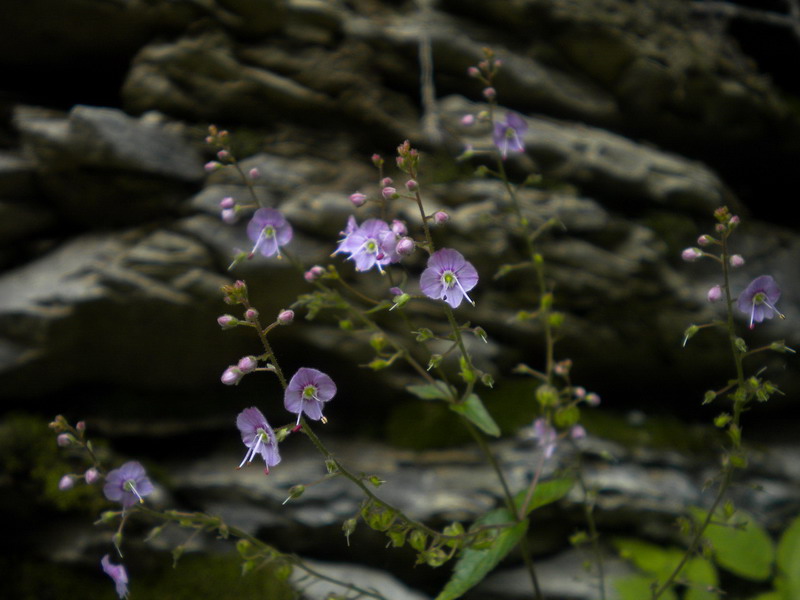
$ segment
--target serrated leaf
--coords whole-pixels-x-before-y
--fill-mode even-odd
[[[534,510],[540,507],[554,502],[566,496],[572,488],[574,484],[574,480],[569,478],[561,478],[538,483],[535,489],[531,500],[526,512],[526,516]],[[515,506],[519,509],[526,498],[527,490],[523,490],[514,497]]]
[[[743,511],[736,511],[729,519],[718,518],[721,524],[711,523],[702,536],[711,543],[716,562],[725,569],[743,578],[758,581],[766,580],[771,576],[775,553],[774,544],[765,530],[748,514]],[[701,509],[692,509],[692,515],[697,523],[702,523],[707,513]]]
[[[435,600],[455,600],[484,579],[519,542],[527,531],[528,521],[524,520],[502,530],[498,535],[490,548],[478,550],[468,548],[463,551],[454,568],[451,578]],[[490,511],[476,521],[475,525],[497,525],[507,523],[514,523],[514,518],[508,510],[503,508]]]
[[[800,516],[793,520],[782,535],[778,544],[777,555],[777,562],[779,570],[784,578],[786,593],[788,598],[800,598]]]
[[[407,391],[421,399],[426,400],[448,400],[452,398],[454,394],[453,389],[445,383],[438,380],[435,384],[428,384],[410,385],[406,387]]]
[[[479,397],[475,394],[470,394],[463,402],[449,405],[450,409],[462,415],[487,434],[496,437],[500,437],[500,429],[483,404]]]

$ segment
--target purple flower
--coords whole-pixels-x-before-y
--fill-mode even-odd
[[[754,329],[754,323],[759,323],[766,319],[770,319],[777,315],[781,318],[785,318],[783,314],[778,311],[775,305],[781,295],[781,291],[774,279],[768,275],[762,275],[753,280],[739,296],[737,303],[738,309],[743,313],[750,316],[749,328]]]
[[[111,577],[115,584],[117,593],[120,599],[127,598],[129,594],[128,587],[128,579],[126,570],[123,565],[116,565],[111,563],[109,555],[107,553],[101,560],[101,565],[104,572]]]
[[[540,417],[535,420],[533,424],[533,435],[537,442],[537,446],[543,450],[546,459],[551,457],[556,448],[558,437],[556,430],[551,425],[547,423],[546,419]]]
[[[271,208],[260,208],[254,214],[247,226],[248,237],[254,242],[254,246],[250,252],[249,257],[253,256],[257,250],[267,257],[277,254],[280,259],[280,246],[284,246],[290,242],[294,233],[291,226],[280,212]]]
[[[520,153],[525,151],[522,137],[528,128],[527,122],[518,114],[511,112],[507,112],[505,121],[495,122],[493,132],[493,140],[495,145],[500,151],[504,160],[509,152]]]
[[[422,292],[427,296],[434,299],[442,299],[455,309],[465,297],[471,304],[475,304],[466,293],[478,283],[478,275],[476,270],[458,251],[451,249],[442,249],[433,253],[428,260],[427,267],[421,276],[420,285]]]
[[[297,422],[298,426],[303,412],[312,420],[324,420],[322,413],[323,404],[331,400],[336,393],[337,389],[332,379],[327,375],[315,369],[303,367],[299,369],[291,379],[285,391],[284,402],[285,408],[290,412],[298,414]]]
[[[397,235],[386,222],[376,219],[369,219],[359,226],[352,215],[348,220],[347,227],[342,233],[345,237],[341,240],[337,249],[333,254],[344,253],[350,253],[349,259],[355,262],[357,271],[365,271],[375,266],[383,273],[383,266],[400,261],[400,256],[396,253]]]
[[[136,461],[129,461],[120,467],[108,473],[103,490],[107,499],[121,503],[124,508],[129,508],[139,502],[144,502],[143,498],[153,492],[154,488],[141,464]]]
[[[266,464],[265,473],[269,474],[269,468],[278,464],[281,460],[276,437],[273,430],[260,410],[255,407],[244,409],[237,417],[236,424],[241,433],[242,440],[248,450],[238,469],[254,459],[260,453]]]

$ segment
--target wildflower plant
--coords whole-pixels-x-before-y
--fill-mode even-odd
[[[250,354],[234,358],[220,376],[221,384],[234,386],[246,377],[270,377],[283,394],[266,394],[263,400],[231,417],[231,434],[240,436],[246,452],[236,469],[244,469],[260,456],[266,477],[275,469],[291,469],[290,459],[281,460],[280,444],[290,436],[305,437],[319,453],[326,474],[316,481],[298,481],[289,489],[285,504],[300,497],[309,486],[322,485],[333,477],[345,478],[364,495],[358,510],[341,524],[346,544],[360,523],[385,535],[390,548],[409,546],[416,554],[416,563],[438,568],[454,558],[453,574],[436,600],[455,600],[476,585],[516,547],[523,560],[535,599],[544,599],[527,536],[532,511],[563,497],[577,486],[587,528],[571,536],[576,545],[588,544],[599,600],[606,599],[604,560],[594,516],[594,492],[584,481],[579,460],[547,480],[545,466],[587,434],[581,423],[581,410],[600,405],[600,396],[573,382],[571,359],[558,357],[556,347],[566,317],[556,309],[555,290],[538,244],[541,237],[561,224],[556,218],[538,222],[524,214],[517,198],[520,186],[509,179],[504,165],[511,154],[525,152],[526,117],[506,110],[501,120],[494,79],[503,63],[487,48],[484,59],[468,72],[482,84],[489,108],[463,122],[486,121],[491,131],[491,147],[481,150],[494,158],[494,168],[482,167],[481,175],[494,177],[503,183],[514,236],[524,254],[518,263],[500,265],[493,274],[471,256],[468,244],[439,247],[451,218],[443,207],[428,205],[420,152],[407,141],[399,145],[393,163],[401,180],[397,183],[385,173],[386,161],[377,154],[370,159],[377,172],[375,189],[354,192],[342,201],[361,214],[348,216],[338,240],[330,240],[331,258],[328,264],[308,264],[292,250],[293,226],[276,207],[260,205],[252,186],[260,173],[243,170],[232,152],[229,133],[210,126],[207,141],[217,153],[205,170],[235,169],[249,191],[249,202],[224,197],[220,204],[223,223],[248,216],[247,235],[253,245],[249,253],[238,252],[230,266],[232,270],[244,259],[289,261],[307,291],[271,319],[251,303],[248,284],[239,279],[221,289],[227,312],[216,320],[222,332],[250,333],[254,340]],[[427,402],[441,402],[471,437],[494,472],[503,495],[499,505],[468,524],[454,522],[437,529],[414,518],[379,495],[383,479],[348,466],[329,450],[321,432],[336,405],[346,406],[348,399],[338,392],[336,372],[324,373],[312,359],[288,377],[270,336],[274,328],[291,326],[300,315],[310,322],[325,314],[373,350],[373,358],[362,367],[375,371],[394,369],[413,380],[406,387],[408,393]],[[530,424],[531,454],[527,477],[520,489],[514,489],[488,441],[502,434],[480,394],[495,383],[490,369],[474,358],[466,337],[487,342],[489,333],[468,321],[482,296],[484,282],[513,272],[527,273],[536,285],[531,304],[518,312],[518,325],[537,320],[543,333],[545,363],[537,368],[521,362],[513,372],[534,379],[535,391],[524,400],[537,409],[537,418]],[[735,471],[747,464],[741,441],[741,417],[754,401],[763,402],[778,390],[758,373],[746,378],[742,361],[763,349],[750,350],[734,332],[733,304],[748,317],[750,327],[776,315],[780,289],[770,275],[759,276],[736,298],[732,295],[728,270],[743,267],[745,259],[728,251],[728,239],[740,222],[724,208],[719,210],[714,234],[700,236],[699,247],[683,251],[685,261],[713,258],[722,266],[722,279],[708,291],[708,300],[725,304],[727,320],[688,328],[684,342],[706,326],[727,329],[737,377],[726,386],[706,394],[706,403],[727,397],[733,404],[733,412],[723,412],[714,423],[728,434],[729,442],[715,500],[696,526],[684,558],[669,577],[653,586],[653,599],[669,594],[684,565],[697,553],[702,537],[732,482]],[[294,568],[324,580],[354,597],[385,598],[379,592],[323,575],[295,555],[287,553],[209,514],[163,509],[152,501],[156,488],[139,462],[132,460],[108,471],[85,436],[85,425],[72,426],[61,416],[52,423],[59,446],[81,448],[90,467],[84,474],[65,474],[65,489],[83,477],[89,486],[101,481],[105,497],[118,509],[105,512],[100,522],[119,525],[111,540],[121,558],[127,523],[133,518],[156,523],[152,538],[169,525],[235,540],[245,572],[270,563],[285,579]],[[105,555],[101,563],[122,599],[129,594],[127,569]],[[401,203],[420,215],[415,227],[399,219]],[[413,308],[423,303],[435,320],[417,324]],[[790,352],[783,344],[768,349]],[[176,561],[186,545],[175,548]],[[369,287],[358,283],[371,277]]]

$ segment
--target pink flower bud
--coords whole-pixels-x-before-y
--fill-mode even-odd
[[[470,66],[467,70],[467,75],[471,77],[476,78],[480,76],[480,71],[477,67],[473,66]]]
[[[222,167],[221,163],[220,163],[216,161],[209,161],[204,165],[204,169],[207,173],[211,173],[217,170]]]
[[[593,392],[589,392],[585,398],[585,402],[590,406],[595,407],[600,405],[601,399],[599,395]]]
[[[230,158],[230,152],[227,150],[223,149],[217,152],[217,158],[222,162],[227,162]]]
[[[238,220],[238,215],[235,209],[223,209],[220,214],[220,217],[223,222],[227,224],[235,224]]]
[[[366,203],[367,197],[364,193],[356,192],[351,194],[349,198],[352,203],[355,207],[361,207]]]
[[[72,443],[74,439],[72,435],[68,433],[62,433],[57,436],[57,445],[60,447],[69,447]]]
[[[390,186],[394,183],[393,182],[392,178],[388,177],[386,177],[381,180],[381,186],[384,187]]]
[[[412,192],[417,190],[419,186],[416,180],[411,179],[406,182],[405,186],[408,191]]]
[[[285,309],[278,314],[277,321],[280,325],[287,325],[292,323],[294,319],[295,315],[294,311],[289,309]]]
[[[248,308],[245,312],[244,314],[245,318],[248,322],[253,322],[258,318],[259,314],[257,310],[253,308]]]
[[[92,467],[87,470],[84,474],[84,478],[87,484],[93,484],[97,482],[100,478],[100,474],[96,468]]]
[[[226,314],[218,317],[217,321],[220,326],[224,329],[229,329],[235,327],[239,324],[239,320],[231,315]]]
[[[743,266],[745,263],[745,259],[740,255],[736,254],[731,256],[730,256],[729,260],[731,267],[736,268]]]
[[[485,98],[490,100],[496,97],[497,93],[494,87],[488,87],[484,89],[482,93]]]
[[[234,366],[229,366],[223,373],[221,377],[221,382],[226,385],[233,385],[238,384],[244,374],[238,367]]]
[[[401,237],[407,235],[408,231],[406,225],[402,221],[394,219],[391,225],[391,230],[396,236]]]
[[[697,248],[687,248],[682,251],[681,256],[684,261],[690,262],[694,262],[702,256],[702,251]]]
[[[314,281],[320,277],[325,273],[325,269],[318,265],[317,265],[305,272],[304,277],[306,281],[310,282]]]
[[[386,199],[388,200],[393,198],[396,197],[397,193],[396,189],[393,187],[388,186],[383,188],[382,192],[382,196]]]
[[[371,156],[371,160],[374,165],[374,166],[379,167],[383,164],[384,160],[383,159],[380,155],[376,153]]]
[[[58,489],[61,491],[65,491],[70,489],[74,487],[74,482],[73,478],[69,475],[64,475],[60,480],[58,484]]]
[[[710,245],[714,240],[715,239],[710,236],[706,234],[704,234],[699,237],[697,241],[697,244],[704,247]]]
[[[396,252],[403,256],[407,256],[413,253],[415,249],[415,244],[414,240],[409,237],[404,237],[396,244]]]
[[[467,114],[463,116],[462,117],[460,121],[460,122],[462,126],[470,126],[474,124],[475,122],[475,116],[471,114]]]
[[[585,438],[587,434],[583,426],[579,425],[574,425],[570,430],[570,437],[574,440]]]
[[[436,225],[443,225],[449,221],[449,216],[447,212],[441,211],[437,211],[433,216],[433,220]]]
[[[86,429],[86,425],[85,421],[81,420],[76,425],[76,429],[79,433],[83,433]]]
[[[235,200],[231,197],[225,197],[221,200],[219,205],[221,209],[230,209],[234,208],[235,204]]]
[[[734,215],[730,217],[729,221],[729,225],[732,226],[736,226],[741,223],[740,222],[740,218],[738,215]]]
[[[260,178],[260,172],[256,167],[252,168],[248,171],[248,175],[251,180],[256,180]]]
[[[256,369],[258,365],[257,359],[253,356],[245,356],[238,361],[237,366],[240,371],[244,374],[250,373]]]
[[[720,300],[722,296],[722,291],[720,285],[716,285],[709,289],[707,294],[707,298],[709,302],[716,302]]]

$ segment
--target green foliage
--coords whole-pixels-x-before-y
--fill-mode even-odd
[[[777,579],[778,587],[783,593],[783,598],[790,599],[800,598],[800,516],[798,516],[791,523],[782,535],[777,548],[777,560],[778,574]]]
[[[527,516],[534,510],[541,507],[559,500],[567,495],[575,483],[573,479],[569,478],[561,478],[538,483],[535,489],[526,513]],[[519,509],[524,501],[527,494],[527,490],[523,490],[514,497],[515,506]]]
[[[622,600],[641,600],[651,597],[653,589],[664,583],[679,564],[685,552],[677,548],[665,548],[642,540],[630,538],[618,538],[613,542],[622,557],[629,560],[639,569],[648,575],[634,575],[617,579],[614,584]],[[714,600],[720,597],[716,592],[709,591],[709,587],[716,588],[718,581],[717,571],[709,561],[699,556],[688,561],[676,581],[687,586],[687,590],[683,600]],[[677,599],[674,586],[662,595],[663,599]]]
[[[528,524],[527,520],[514,524],[514,516],[506,509],[496,509],[486,514],[475,522],[475,526],[488,525],[511,524],[499,533],[490,547],[483,549],[466,548],[456,563],[452,577],[435,600],[455,600],[484,579],[519,542],[526,533]]]
[[[469,395],[464,402],[450,405],[450,409],[462,415],[485,433],[495,437],[500,437],[500,428],[486,409],[479,397],[474,393]]]
[[[765,530],[749,515],[743,511],[737,510],[731,515],[715,514],[713,520],[703,534],[704,540],[710,543],[714,559],[720,566],[742,578],[757,581],[767,580],[772,572],[775,555],[774,544]],[[701,509],[693,509],[691,513],[696,523],[701,523],[705,518],[707,513]]]

